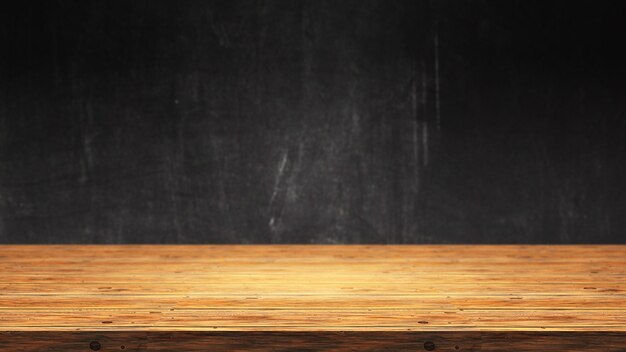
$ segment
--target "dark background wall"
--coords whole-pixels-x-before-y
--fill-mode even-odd
[[[174,0],[24,1],[2,1],[0,14],[0,243],[598,243],[626,243],[626,106],[624,1],[548,1],[278,0],[204,1]]]

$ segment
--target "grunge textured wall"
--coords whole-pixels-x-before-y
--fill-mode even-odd
[[[626,242],[626,99],[622,18],[624,2],[514,1],[314,0],[158,1],[152,0],[28,1],[3,1],[0,9],[0,243],[622,243]]]

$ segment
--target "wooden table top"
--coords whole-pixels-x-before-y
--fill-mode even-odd
[[[230,332],[269,333],[328,333],[389,332],[397,333],[460,334],[466,339],[486,332],[501,333],[509,332],[553,334],[597,333],[612,334],[626,340],[626,246],[462,245],[109,245],[0,245],[0,331],[23,337],[31,332],[82,332],[97,333],[104,337],[109,332],[211,332],[224,337]],[[4,344],[0,335],[0,352]]]

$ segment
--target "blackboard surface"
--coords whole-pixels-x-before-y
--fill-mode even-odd
[[[0,243],[626,243],[626,91],[623,18],[626,3],[619,1],[411,1],[376,0],[160,1],[150,0],[24,1],[0,3]]]

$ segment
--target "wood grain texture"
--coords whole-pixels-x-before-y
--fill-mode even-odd
[[[424,350],[431,341],[438,350],[561,350],[581,350],[624,351],[626,341],[626,246],[443,246],[352,246],[122,245],[5,245],[0,250],[0,351],[88,350],[91,342],[96,340],[102,350],[179,350],[200,351],[210,346],[212,351],[267,350],[380,350],[407,351]]]

